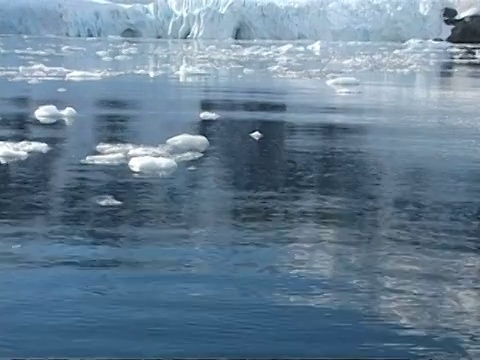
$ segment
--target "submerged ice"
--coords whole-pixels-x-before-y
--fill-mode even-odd
[[[78,37],[98,37],[111,36],[164,38],[243,39],[278,39],[291,40],[296,39],[386,41],[403,41],[413,38],[433,38],[442,36],[444,28],[441,13],[443,7],[450,6],[462,9],[462,4],[472,0],[267,0],[155,0],[149,4],[120,4],[104,0],[16,0],[0,0],[0,34],[51,35]]]

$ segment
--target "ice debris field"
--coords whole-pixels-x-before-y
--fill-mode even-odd
[[[413,38],[428,39],[445,36],[441,13],[443,7],[452,6],[464,11],[478,5],[478,0],[155,0],[149,3],[130,1],[126,4],[105,0],[0,0],[0,34],[49,35],[76,37],[98,37],[115,36],[184,39],[188,38],[215,39],[265,39],[286,40],[305,39],[361,41],[405,41]]]
[[[100,143],[95,147],[96,154],[85,156],[87,157],[80,162],[85,165],[100,165],[107,166],[126,165],[134,173],[164,177],[172,174],[178,167],[180,163],[193,161],[202,157],[210,145],[209,139],[202,135],[183,133],[166,139],[164,143],[154,146],[141,144],[123,143]],[[22,141],[18,142],[0,141],[0,164],[5,165],[15,162],[26,160],[31,153],[46,153],[51,149],[48,144],[34,141]],[[43,125],[55,124],[56,120],[69,118],[72,122],[78,113],[72,106],[60,111],[55,105],[41,105],[32,116]],[[115,206],[120,205],[116,200],[108,197],[103,197],[96,202],[102,206]],[[254,131],[249,136],[257,141],[264,136],[258,131]],[[217,113],[208,113],[210,118],[219,119]]]

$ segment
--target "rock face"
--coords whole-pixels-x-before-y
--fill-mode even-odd
[[[470,15],[460,19],[456,18],[458,13],[455,9],[449,8],[445,8],[443,14],[443,19],[445,24],[453,27],[451,33],[449,37],[445,40],[452,43],[480,43],[480,15]]]

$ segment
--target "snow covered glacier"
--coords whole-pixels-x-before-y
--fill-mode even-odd
[[[205,0],[155,0],[150,3],[139,3],[127,4],[104,0],[0,0],[0,34],[45,35],[80,37],[126,36],[159,38],[246,39],[261,39],[292,40],[297,39],[367,41],[402,41],[414,38],[433,38],[442,36],[443,29],[441,10],[444,6],[458,7],[460,2],[470,2],[478,0]]]

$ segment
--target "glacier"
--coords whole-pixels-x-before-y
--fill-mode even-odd
[[[430,39],[446,36],[441,14],[443,7],[447,6],[458,8],[460,13],[478,5],[479,0],[271,0],[158,0],[148,3],[142,2],[130,3],[101,0],[0,0],[0,34],[7,35],[86,37],[104,37],[113,36],[176,39],[298,40],[302,39],[332,41],[405,41],[411,39]]]

